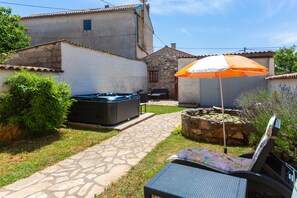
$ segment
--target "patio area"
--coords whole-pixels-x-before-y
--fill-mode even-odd
[[[6,198],[25,197],[72,197],[94,197],[95,194],[99,194],[103,192],[105,188],[125,174],[135,165],[160,142],[170,135],[170,134],[180,123],[180,112],[155,116],[123,131],[118,135],[84,151],[75,155],[31,176],[4,187],[0,189],[0,197]]]

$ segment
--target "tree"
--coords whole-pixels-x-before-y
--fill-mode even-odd
[[[291,46],[293,47],[285,48],[285,47],[280,49],[276,52],[274,56],[274,60],[276,65],[275,70],[276,74],[281,74],[297,72],[297,55],[296,46]]]
[[[22,16],[17,15],[13,15],[12,12],[11,8],[8,8],[0,7],[0,63],[2,63],[9,58],[9,57],[14,50],[20,49],[26,47],[30,46],[30,37],[25,32],[29,29],[20,23],[21,17]]]

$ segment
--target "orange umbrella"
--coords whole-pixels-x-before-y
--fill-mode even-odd
[[[216,56],[210,56],[196,61],[186,66],[176,73],[175,76],[179,77],[200,78],[220,78],[220,91],[222,108],[223,120],[224,149],[224,152],[227,153],[226,142],[226,138],[224,118],[224,108],[223,99],[222,82],[221,78],[231,77],[254,76],[260,76],[268,74],[268,69],[265,67],[250,59],[237,55],[220,55]]]

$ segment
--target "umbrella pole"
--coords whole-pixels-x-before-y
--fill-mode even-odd
[[[224,153],[227,154],[226,139],[225,125],[224,108],[223,94],[222,79],[220,75],[220,88],[221,102],[222,108],[223,124],[223,130],[224,146]]]

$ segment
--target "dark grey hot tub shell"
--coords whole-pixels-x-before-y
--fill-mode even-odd
[[[110,125],[115,125],[135,117],[139,116],[139,103],[140,103],[138,95],[131,95],[125,94],[122,96],[119,94],[112,94],[111,99],[108,99],[108,97],[100,98],[91,97],[99,94],[91,94],[87,95],[75,96],[74,99],[76,99],[70,110],[68,117],[68,121],[73,122],[85,123],[89,124]]]

